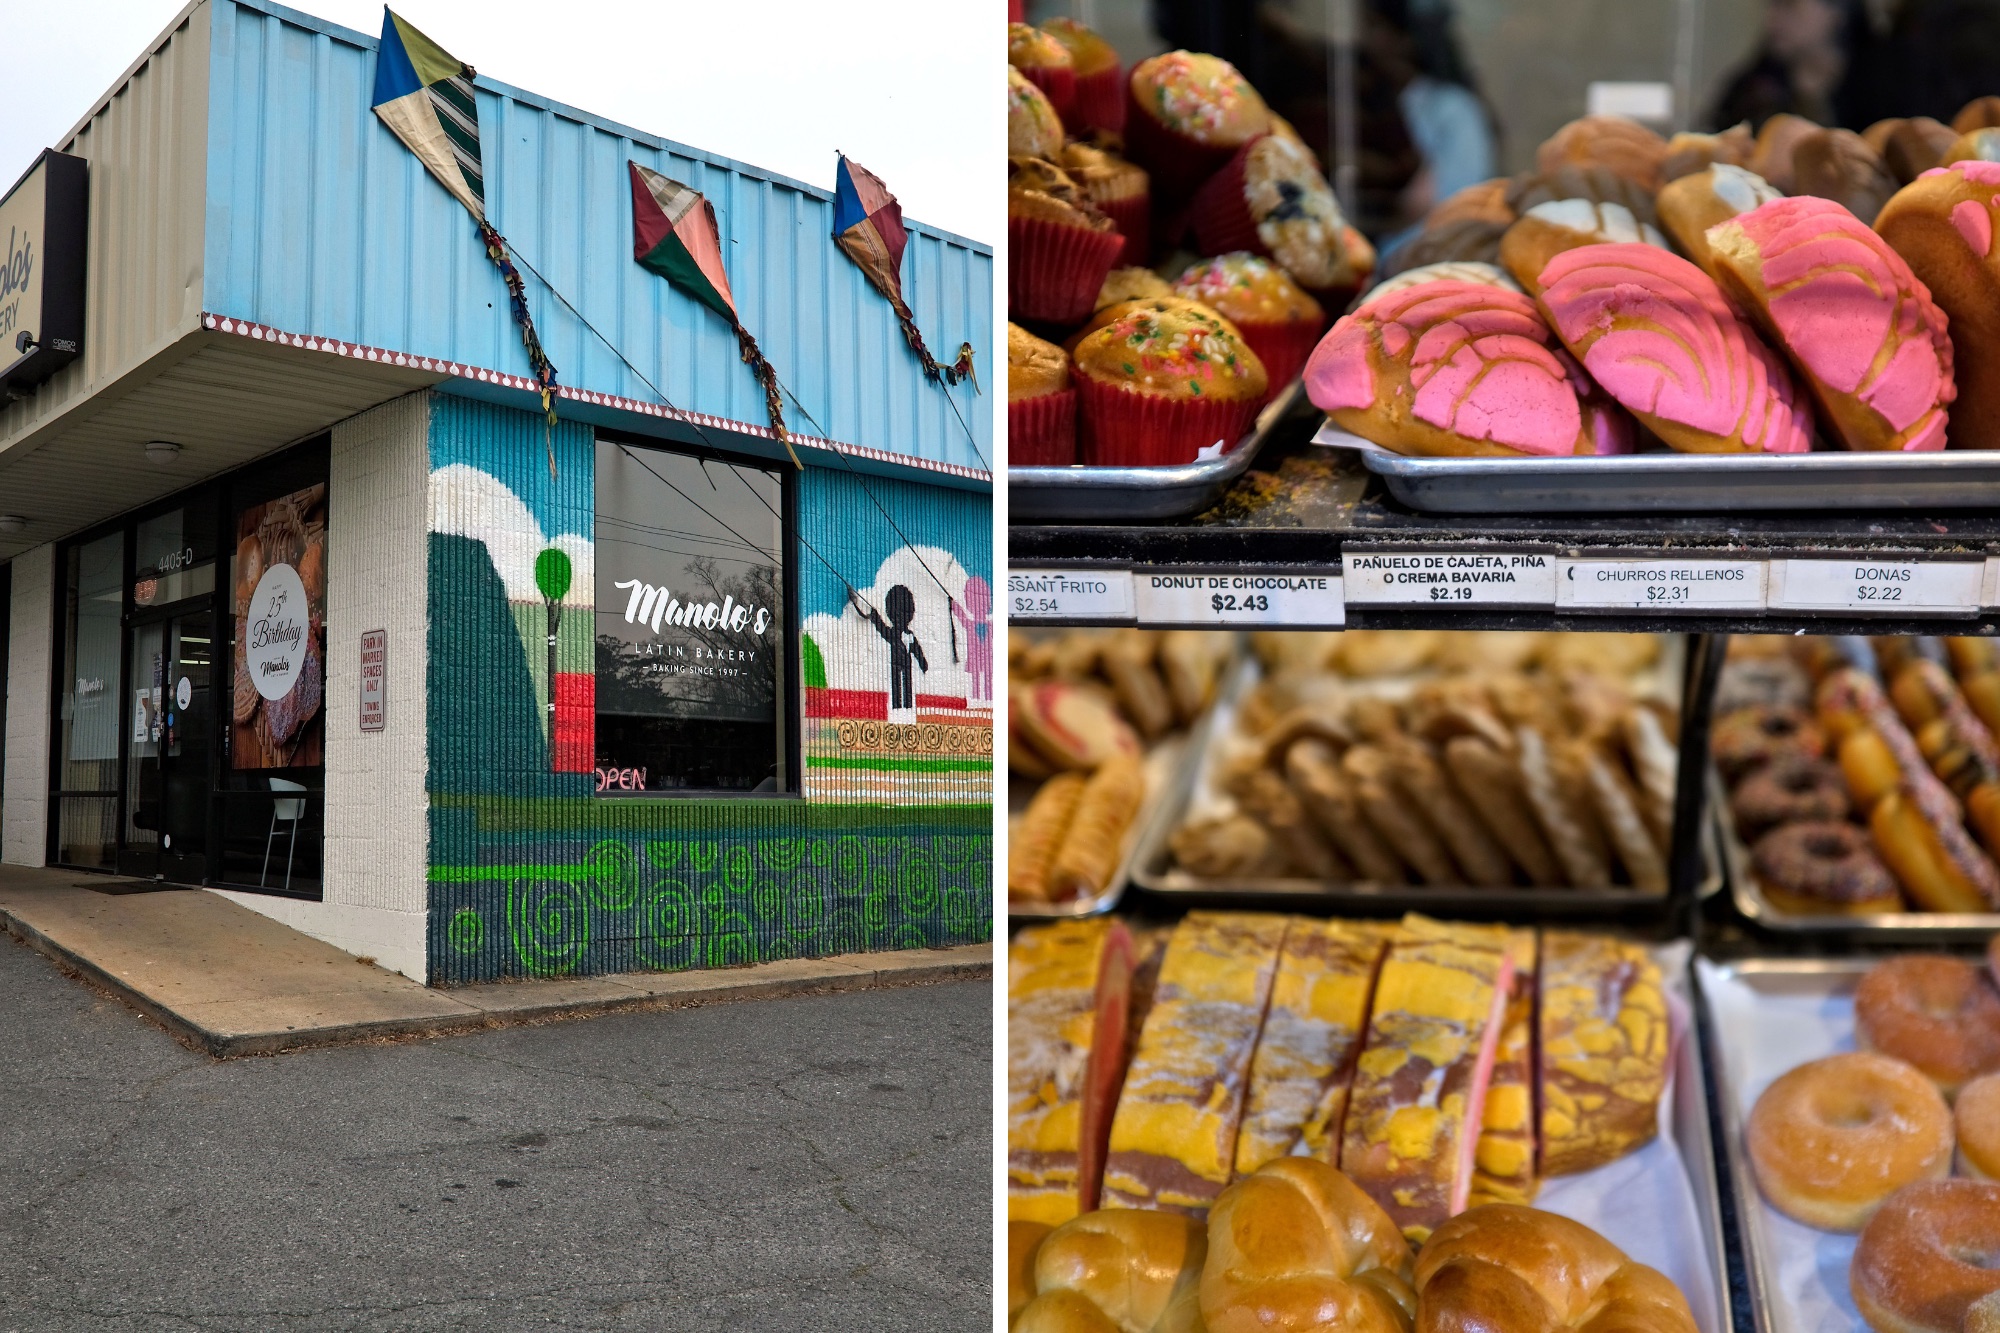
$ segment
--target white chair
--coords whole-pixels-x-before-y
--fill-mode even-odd
[[[272,819],[267,838],[267,848],[263,871],[260,875],[260,887],[268,887],[268,871],[277,823],[282,822],[289,824],[288,852],[284,888],[289,890],[298,823],[302,820],[306,803],[303,798],[274,798]],[[305,793],[309,790],[305,785],[273,777],[269,780],[272,793],[287,792]]]

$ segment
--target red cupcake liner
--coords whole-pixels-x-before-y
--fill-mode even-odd
[[[1097,383],[1081,376],[1074,382],[1080,405],[1081,450],[1084,463],[1096,465],[1153,466],[1194,463],[1198,451],[1222,442],[1226,453],[1249,431],[1259,403],[1196,398],[1167,398]]]
[[[1039,67],[1014,66],[1016,70],[1045,94],[1068,134],[1075,135],[1072,120],[1075,110],[1075,96],[1077,81],[1072,68],[1059,66]]]
[[[1120,66],[1114,65],[1095,74],[1075,78],[1073,100],[1074,125],[1070,132],[1079,137],[1092,130],[1103,130],[1122,135],[1127,119],[1127,95],[1125,73]],[[1065,125],[1070,126],[1070,121],[1065,118]]]
[[[1210,146],[1166,128],[1140,104],[1127,88],[1128,107],[1125,130],[1127,156],[1148,170],[1155,198],[1182,204],[1235,154],[1238,148]]]
[[[1273,397],[1300,373],[1320,339],[1322,328],[1317,321],[1235,323],[1245,342],[1265,366],[1269,379],[1269,394]]]
[[[1268,255],[1269,251],[1258,234],[1257,222],[1250,210],[1245,192],[1248,155],[1251,145],[1245,145],[1197,190],[1191,202],[1189,217],[1201,254],[1218,255],[1239,251]]]
[[[1009,310],[1012,320],[1064,324],[1078,324],[1092,313],[1099,290],[1125,245],[1125,238],[1116,231],[1097,231],[1040,220],[1010,217],[1008,225]]]
[[[1077,462],[1077,395],[1074,388],[1066,388],[1053,394],[1008,402],[1007,460],[1010,466],[1066,466]]]
[[[1025,22],[1026,6],[1025,0],[1008,0],[1008,22]]]
[[[1123,199],[1096,202],[1096,206],[1113,220],[1126,243],[1116,262],[1118,266],[1144,265],[1147,261],[1150,244],[1151,203],[1149,194],[1140,194]]]

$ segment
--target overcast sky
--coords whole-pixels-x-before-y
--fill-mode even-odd
[[[398,14],[483,74],[634,127],[832,189],[836,150],[844,150],[885,180],[912,217],[992,245],[999,240],[1000,174],[989,166],[1002,155],[1002,8],[997,0],[877,0],[858,9],[811,0],[400,0]],[[0,68],[0,191],[72,127],[183,6],[186,0],[0,0],[7,13]],[[371,35],[381,31],[380,0],[294,0],[293,7]]]

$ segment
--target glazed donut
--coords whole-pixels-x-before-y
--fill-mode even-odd
[[[1907,1184],[1944,1177],[1949,1170],[1953,1145],[1951,1112],[1935,1086],[1908,1064],[1870,1051],[1837,1054],[1797,1067],[1775,1080],[1754,1104],[1744,1135],[1758,1185],[1773,1207],[1791,1218],[1824,1231],[1858,1231],[1884,1200]]]
[[[1826,753],[1826,737],[1816,722],[1799,708],[1762,706],[1743,709],[1720,719],[1714,726],[1710,751],[1725,781],[1733,783],[1751,770],[1782,756],[1816,760]]]
[[[1958,1149],[1957,1166],[1959,1174],[1983,1181],[2000,1181],[2000,1074],[1985,1074],[1962,1086],[1953,1104]]]
[[[2000,1292],[1991,1292],[1968,1305],[1959,1333],[2000,1333]]]
[[[1781,912],[1800,915],[1869,915],[1902,910],[1903,903],[1895,882],[1873,853],[1866,834],[1854,825],[1841,822],[1821,821],[1789,824],[1766,833],[1751,850],[1752,866],[1767,899]]]
[[[1739,837],[1753,841],[1777,826],[1812,821],[1843,821],[1850,811],[1846,784],[1838,769],[1824,761],[1790,756],[1768,763],[1742,779],[1729,799]]]
[[[1939,954],[1911,954],[1881,962],[1864,975],[1854,999],[1857,1044],[1864,1050],[1879,1051],[1913,1066],[1940,1086],[1948,1097],[1974,1076],[2000,1068],[2000,991],[1977,965],[1965,959]]]
[[[2000,1251],[2000,1185],[1967,1180],[1939,1180],[1912,1185],[1888,1201],[1862,1231],[1849,1266],[1850,1286],[1858,1310],[1873,1329],[1901,1333],[1969,1333],[1994,1324],[1973,1322],[1968,1313],[1977,1302],[1988,1307],[1978,1318],[1984,1321],[1991,1309],[1990,1295],[2000,1290],[2000,1270],[1988,1258]]]

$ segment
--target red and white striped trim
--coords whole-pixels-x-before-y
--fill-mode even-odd
[[[445,375],[532,393],[540,391],[536,382],[530,378],[453,361],[398,352],[337,339],[293,333],[244,320],[205,312],[202,317],[203,329],[316,352]],[[559,384],[556,392],[559,399],[776,441],[778,435],[767,425],[757,425]],[[991,472],[843,442],[838,443],[794,432],[791,437],[794,445],[991,483]]]

